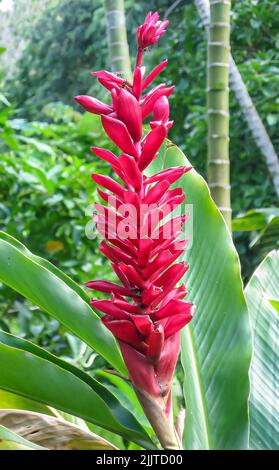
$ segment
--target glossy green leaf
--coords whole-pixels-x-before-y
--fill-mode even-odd
[[[148,420],[144,414],[143,410],[135,393],[130,383],[114,374],[102,370],[98,370],[94,372],[95,377],[99,380],[104,380],[104,383],[108,384],[109,389],[115,394],[123,405],[129,409],[132,413],[145,428],[148,433],[155,436],[154,432]]]
[[[233,231],[251,231],[260,230],[264,228],[273,218],[279,216],[279,208],[273,207],[268,208],[262,208],[250,210],[245,213],[245,214],[240,216],[233,219],[232,224]]]
[[[182,352],[181,357],[185,373],[184,391],[186,404],[186,415],[184,439],[184,449],[238,449],[247,448],[248,440],[248,410],[247,404],[249,389],[248,372],[251,354],[251,341],[247,309],[243,293],[239,260],[230,235],[222,218],[211,198],[205,181],[193,169],[180,179],[176,186],[183,187],[187,196],[186,203],[192,205],[185,209],[191,213],[190,219],[193,223],[193,232],[192,243],[186,252],[184,258],[189,265],[185,280],[189,292],[188,297],[198,308],[195,317],[182,333]],[[163,149],[152,166],[151,173],[169,167],[190,164],[181,151],[172,143]]]
[[[250,243],[250,248],[255,247],[259,248],[260,252],[265,256],[271,251],[279,247],[279,216],[277,216],[272,218],[260,232],[254,237]]]
[[[279,252],[274,250],[267,256],[254,273],[245,290],[253,335],[253,354],[250,372],[251,387],[250,402],[250,448],[261,450],[265,449],[270,450],[275,449],[279,449],[279,318],[278,311],[274,307],[278,306],[278,300],[275,300],[275,305],[269,300],[278,297],[279,287]]]
[[[31,442],[25,439],[11,431],[5,427],[1,425],[0,426],[0,451],[3,450],[48,450]]]
[[[275,207],[271,207],[269,208],[255,209],[247,212],[246,214],[233,220],[233,230],[238,231],[252,231],[249,248],[257,247],[257,249],[260,253],[262,259],[272,250],[279,247],[279,208]]]
[[[19,242],[3,233],[0,242],[0,281],[12,288],[57,319],[101,355],[118,370],[126,375],[126,369],[124,365],[123,360],[116,342],[113,336],[103,324],[86,301],[79,294],[77,285],[73,286],[74,283],[66,276],[58,273],[57,268],[51,267],[49,262],[39,259],[33,255],[21,245],[20,247]]]
[[[81,418],[125,437],[147,447],[152,447],[151,441],[143,428],[134,417],[119,401],[112,393],[90,376],[72,365],[58,358],[28,341],[16,337],[0,331],[0,363],[6,365],[1,368],[0,381],[0,388],[22,395],[30,399],[43,403]]]
[[[107,441],[96,434],[64,420],[38,413],[28,411],[3,409],[5,410],[0,410],[0,424],[25,439],[37,445],[42,446],[50,450],[117,450],[117,448]]]

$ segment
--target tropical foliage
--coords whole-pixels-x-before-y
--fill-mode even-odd
[[[111,70],[106,31],[104,1],[75,0],[43,2],[17,0],[16,10],[22,19],[19,29],[15,29],[12,15],[3,14],[0,50],[0,395],[0,450],[64,450],[160,449],[161,445],[138,399],[116,340],[101,321],[102,314],[90,306],[90,297],[83,283],[99,278],[114,282],[116,278],[98,250],[99,240],[90,237],[93,202],[100,200],[90,174],[113,175],[108,165],[95,158],[89,149],[91,145],[116,150],[104,132],[98,116],[80,112],[73,100],[76,93],[96,94],[96,82],[89,72],[105,67]],[[181,259],[191,266],[184,277],[188,292],[187,300],[197,306],[196,316],[182,331],[180,356],[172,384],[174,422],[184,449],[235,449],[270,450],[279,448],[278,384],[279,380],[278,362],[279,260],[278,252],[279,218],[278,200],[264,159],[254,142],[235,97],[230,93],[230,150],[233,218],[231,235],[211,196],[206,180],[207,124],[205,88],[206,84],[207,36],[194,1],[151,0],[149,7],[169,16],[172,26],[156,47],[146,52],[147,71],[157,64],[159,57],[169,57],[168,72],[162,71],[163,81],[177,86],[170,99],[171,117],[175,122],[169,135],[174,144],[166,140],[148,171],[148,176],[175,166],[194,166],[175,185],[186,193],[190,216],[186,227],[190,242]],[[232,1],[231,50],[240,72],[274,145],[278,151],[278,54],[275,46],[279,41],[276,17],[278,6],[275,0]],[[127,32],[130,51],[135,47],[135,29],[146,13],[146,3],[125,0]],[[16,55],[12,57],[12,47],[21,37],[22,41]],[[97,95],[107,104],[106,94]]]

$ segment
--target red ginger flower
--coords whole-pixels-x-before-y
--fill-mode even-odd
[[[168,20],[163,21],[159,21],[159,15],[156,11],[153,15],[150,11],[146,17],[144,23],[138,28],[137,33],[138,45],[139,49],[144,49],[156,43],[159,39],[165,32],[169,22]]]
[[[162,62],[145,78],[145,68],[141,66],[143,49],[156,42],[164,32],[168,21],[159,22],[158,13],[149,13],[143,25],[138,28],[138,53],[132,85],[113,73],[102,71],[92,73],[102,85],[110,91],[112,102],[110,106],[88,96],[79,96],[74,99],[89,112],[101,115],[102,124],[108,136],[122,151],[119,157],[107,150],[95,147],[91,149],[95,155],[109,163],[123,185],[108,176],[93,173],[92,178],[103,190],[98,189],[99,195],[107,205],[96,204],[97,213],[96,219],[98,229],[105,239],[100,245],[101,252],[109,259],[121,285],[106,281],[94,280],[86,284],[88,288],[110,294],[110,300],[91,300],[91,305],[105,314],[101,320],[118,340],[131,379],[146,411],[146,397],[158,403],[166,418],[171,421],[171,383],[180,348],[180,330],[191,320],[195,309],[191,303],[182,301],[186,294],[186,286],[175,287],[189,268],[182,262],[176,262],[185,249],[186,240],[177,241],[181,234],[186,215],[176,217],[164,222],[165,216],[171,214],[176,207],[184,201],[185,196],[180,188],[168,189],[190,168],[175,167],[164,170],[150,177],[143,172],[156,157],[172,123],[169,119],[169,105],[168,98],[174,88],[161,83],[145,94],[143,92],[167,65],[167,61]],[[149,132],[143,137],[143,120],[153,113]],[[125,232],[127,204],[135,210],[129,220],[129,234]],[[147,410],[147,414],[152,422],[152,411]],[[161,434],[161,442],[165,441]]]

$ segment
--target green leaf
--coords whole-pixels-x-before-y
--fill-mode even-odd
[[[13,238],[2,232],[0,239],[0,281],[9,286],[37,305],[58,320],[95,350],[117,369],[122,373],[126,375],[126,370],[119,349],[113,336],[102,323],[97,315],[80,295],[78,286],[66,276],[60,273],[58,269],[54,267],[48,262],[32,255],[29,251]]]
[[[151,426],[143,412],[143,410],[135,393],[133,389],[131,384],[119,377],[114,374],[101,370],[96,370],[98,371],[94,371],[94,375],[99,379],[107,381],[111,384],[110,388],[114,394],[116,394],[121,403],[129,409],[138,420],[145,428],[148,433],[154,435],[154,432]]]
[[[253,354],[250,372],[251,389],[250,398],[250,449],[265,450],[279,449],[279,410],[278,401],[279,379],[279,346],[278,342],[279,334],[279,317],[277,308],[279,304],[278,300],[272,301],[278,296],[279,284],[279,252],[274,250],[267,256],[254,273],[245,290],[249,311],[251,325],[253,333]]]
[[[0,231],[0,240],[6,241],[12,245],[24,254],[29,258],[34,261],[38,264],[50,271],[62,280],[82,298],[87,302],[89,301],[89,297],[87,293],[74,281],[62,271],[46,259],[43,258],[32,253],[26,246],[16,239],[7,233]]]
[[[233,219],[232,224],[233,231],[249,231],[260,230],[264,228],[274,217],[279,216],[279,209],[275,207],[271,207],[269,208],[262,208],[250,210],[245,213],[245,214]]]
[[[6,365],[1,369],[0,388],[22,395],[28,398],[48,405],[73,415],[78,416],[95,424],[148,447],[152,446],[148,436],[143,428],[129,411],[121,405],[119,401],[112,393],[90,376],[81,370],[28,341],[16,337],[0,331],[0,363]]]
[[[186,202],[193,206],[185,208],[192,213],[190,218],[193,222],[192,246],[185,253],[184,259],[190,265],[185,280],[189,292],[188,297],[198,308],[195,317],[182,333],[182,350],[181,357],[185,373],[184,391],[186,404],[186,415],[184,439],[184,449],[237,449],[248,448],[248,419],[247,404],[249,389],[248,372],[251,354],[250,333],[247,310],[243,293],[239,260],[230,235],[222,218],[211,198],[205,181],[193,169],[179,180],[177,186],[182,187],[187,196]],[[151,169],[152,174],[164,168],[182,165],[190,166],[188,160],[176,146],[169,144],[155,161]]]
[[[271,207],[269,208],[263,208],[251,210],[242,216],[233,220],[232,225],[234,231],[247,231],[256,232],[251,234],[251,238],[249,248],[257,247],[262,259],[273,249],[277,248],[279,245],[279,208],[275,207]]]
[[[268,299],[270,303],[277,312],[279,313],[279,299]]]
[[[5,390],[0,390],[0,409],[15,409],[26,410],[48,414],[53,414],[50,408],[40,403],[31,400],[25,397],[20,396],[9,392]]]
[[[48,450],[44,448],[30,442],[1,425],[0,426],[0,451],[3,450]]]
[[[279,247],[279,216],[274,216],[266,225],[251,241],[249,246],[250,248],[254,247],[254,246],[258,248],[261,254],[262,258],[266,256],[270,251]]]
[[[50,450],[117,450],[117,448],[107,441],[96,434],[64,420],[38,413],[28,411],[3,409],[5,410],[0,410],[0,425],[4,426],[13,432],[36,445],[42,446]]]

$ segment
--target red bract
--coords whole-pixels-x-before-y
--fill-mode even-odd
[[[107,135],[122,150],[118,157],[108,150],[92,147],[94,154],[109,163],[121,182],[100,174],[92,175],[93,181],[103,189],[98,189],[100,196],[108,205],[95,204],[98,213],[94,217],[99,231],[105,239],[100,245],[101,252],[109,259],[120,284],[98,280],[87,282],[88,288],[110,294],[109,300],[91,300],[92,306],[104,314],[102,321],[117,339],[136,392],[160,401],[160,405],[167,417],[171,417],[171,383],[179,352],[180,342],[180,330],[192,319],[195,309],[192,304],[183,300],[186,294],[186,286],[175,287],[189,268],[184,262],[176,262],[185,249],[186,241],[180,239],[187,216],[183,215],[164,221],[185,198],[181,188],[170,189],[171,185],[190,169],[185,167],[172,167],[151,176],[144,175],[145,168],[155,159],[172,123],[169,119],[169,105],[168,98],[174,88],[161,84],[142,95],[144,91],[167,65],[167,61],[161,62],[145,79],[145,68],[141,65],[143,49],[156,42],[164,32],[168,21],[159,22],[158,13],[148,13],[144,24],[137,29],[138,51],[132,85],[114,74],[104,71],[93,73],[102,85],[110,91],[112,100],[110,106],[86,95],[75,98],[87,111],[101,115],[102,124]],[[151,114],[150,131],[143,136],[143,120]]]
[[[169,22],[168,20],[163,21],[159,21],[159,15],[156,11],[153,15],[150,11],[146,17],[144,24],[139,27],[137,31],[138,47],[140,49],[144,49],[156,43],[159,39],[165,32]]]

